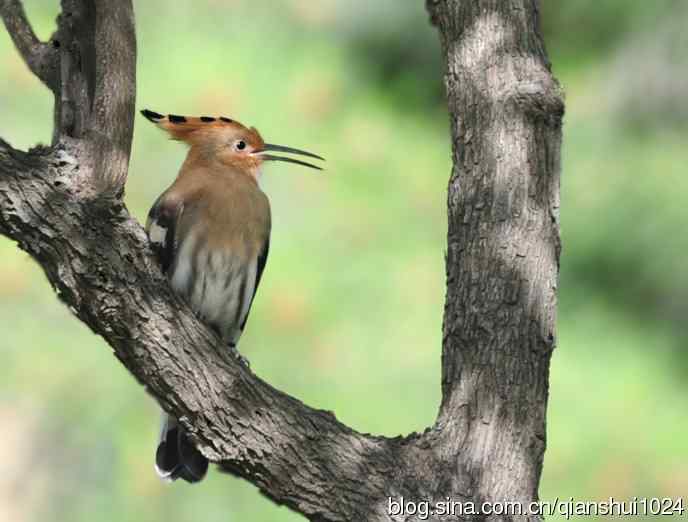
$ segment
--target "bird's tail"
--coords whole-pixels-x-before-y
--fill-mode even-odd
[[[195,447],[177,420],[163,413],[162,429],[155,459],[155,467],[158,474],[164,480],[173,481],[180,478],[190,483],[201,481],[205,477],[208,467],[208,461]]]

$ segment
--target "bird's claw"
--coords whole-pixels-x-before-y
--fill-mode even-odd
[[[248,369],[250,369],[250,363],[248,359],[239,353],[237,349],[233,347],[233,350],[234,354],[238,361]]]

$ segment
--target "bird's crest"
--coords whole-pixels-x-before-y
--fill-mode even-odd
[[[249,134],[251,138],[257,142],[263,143],[262,137],[254,127],[248,128],[239,122],[235,120],[222,116],[217,117],[209,116],[194,117],[171,114],[164,115],[147,109],[143,109],[141,114],[160,128],[168,132],[172,139],[184,141],[192,145],[214,134],[221,133],[228,131],[243,131]]]
[[[198,117],[181,116],[172,114],[164,115],[144,108],[140,113],[159,127],[168,132],[173,139],[184,141],[193,147],[191,153],[195,150],[211,150],[220,161],[248,170],[257,175],[258,169],[263,161],[281,161],[304,166],[322,171],[322,167],[294,158],[271,154],[273,152],[301,155],[320,160],[325,160],[322,156],[300,149],[265,142],[255,127],[248,128],[235,120],[225,117],[202,116]]]

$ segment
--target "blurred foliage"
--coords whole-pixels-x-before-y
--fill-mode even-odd
[[[541,11],[543,20],[542,29],[547,43],[550,56],[570,67],[574,67],[578,64],[588,66],[591,61],[597,61],[600,56],[613,50],[621,40],[639,30],[655,25],[663,18],[672,17],[675,10],[683,4],[683,0],[658,0],[654,2],[629,2],[625,0],[578,0],[574,2],[568,2],[564,0],[541,1]]]
[[[654,27],[645,28],[625,38],[625,42],[616,53],[616,57],[612,65],[609,85],[606,93],[622,124],[631,126],[634,131],[653,133],[672,126],[684,131],[688,129],[688,105],[686,101],[688,90],[688,36],[685,25],[688,18],[688,3],[684,2],[672,11],[672,16],[665,17]]]
[[[341,37],[344,44],[356,54],[356,60],[373,83],[379,87],[381,99],[395,104],[397,109],[402,112],[435,110],[446,114],[446,108],[442,78],[443,60],[436,31],[430,24],[423,2],[410,2],[400,10],[398,0],[351,0],[347,2],[339,2],[336,20],[332,27],[333,32]],[[429,23],[419,23],[425,19]]]
[[[260,377],[316,407],[334,410],[341,420],[360,430],[394,435],[422,429],[433,422],[439,403],[441,321],[444,295],[445,189],[451,165],[439,46],[420,2],[202,0],[192,3],[148,0],[136,2],[139,41],[138,105],[163,112],[224,114],[257,126],[272,141],[313,149],[328,157],[328,170],[321,176],[287,166],[273,167],[263,178],[273,206],[274,226],[270,260],[241,347]],[[561,266],[559,344],[553,358],[546,458],[540,497],[585,499],[684,494],[688,491],[688,448],[686,327],[688,279],[682,256],[688,251],[685,204],[688,157],[685,135],[686,10],[671,1],[646,2],[546,0],[543,4],[543,26],[554,70],[567,92],[562,188],[562,230],[564,249]],[[0,421],[3,427],[0,461],[0,520],[144,521],[302,520],[269,502],[245,482],[213,472],[201,486],[160,484],[151,467],[158,422],[157,407],[114,358],[104,344],[60,306],[37,266],[11,242],[1,239],[0,304]],[[4,32],[0,33],[0,135],[19,148],[50,140],[51,98],[27,71]],[[126,200],[131,211],[142,221],[151,202],[171,182],[185,151],[138,118]],[[26,0],[29,16],[43,38],[51,33],[58,1]]]

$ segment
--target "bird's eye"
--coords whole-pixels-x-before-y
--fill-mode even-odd
[[[245,141],[241,140],[238,140],[235,145],[236,149],[241,151],[245,149],[247,145]]]

